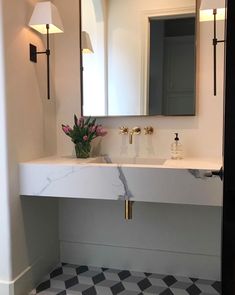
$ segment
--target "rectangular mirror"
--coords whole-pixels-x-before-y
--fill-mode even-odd
[[[196,0],[81,0],[82,72],[82,115],[87,116],[142,116],[149,115],[182,116],[195,115],[195,111],[196,43]]]

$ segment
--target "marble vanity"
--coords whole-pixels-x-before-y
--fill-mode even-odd
[[[210,206],[222,206],[222,182],[218,176],[212,176],[211,171],[219,170],[223,164],[220,159],[193,159],[171,160],[147,158],[136,157],[132,158],[128,158],[108,157],[108,156],[85,159],[78,159],[70,157],[63,157],[55,156],[53,157],[43,158],[27,162],[23,162],[19,164],[20,174],[20,195],[25,196],[51,197],[70,198],[96,199],[111,200],[122,200],[127,199],[132,201],[153,202],[181,204],[201,205]]]

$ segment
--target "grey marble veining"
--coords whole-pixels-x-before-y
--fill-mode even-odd
[[[119,199],[123,200],[127,200],[133,198],[133,195],[130,190],[128,186],[128,183],[124,173],[122,169],[121,165],[117,165],[117,167],[119,178],[122,184],[123,184],[124,194],[125,195],[119,195]],[[111,158],[107,155],[104,155],[105,162],[111,164],[112,162]]]

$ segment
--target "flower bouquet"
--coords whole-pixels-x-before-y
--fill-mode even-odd
[[[91,117],[85,119],[82,117],[78,119],[76,115],[74,115],[74,125],[72,129],[69,125],[66,125],[62,124],[62,129],[66,135],[70,137],[72,142],[75,144],[75,150],[77,159],[78,158],[88,158],[90,154],[91,146],[91,141],[96,138],[100,136],[102,137],[106,135],[107,131],[100,125],[96,124],[96,119],[91,119]]]

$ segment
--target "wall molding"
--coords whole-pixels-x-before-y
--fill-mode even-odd
[[[156,249],[143,249],[128,247],[124,247],[108,245],[64,241],[60,241],[61,259],[62,262],[109,267],[134,270],[157,273],[170,274],[182,276],[189,276],[207,279],[220,280],[220,256],[214,255],[197,254],[193,253],[173,252]]]
[[[14,295],[14,291],[12,283],[11,285],[10,282],[0,281],[0,294],[3,295]]]
[[[10,281],[0,281],[0,295],[26,295],[41,281],[39,281],[42,277],[53,269],[58,263],[59,258],[55,262],[55,259],[50,255],[45,255],[47,256],[40,257],[29,266],[24,269],[21,273],[12,280]]]
[[[23,294],[22,292],[26,290],[21,288],[23,287],[22,286],[26,287],[30,279],[32,270],[33,269],[33,265],[31,265],[24,269],[14,280],[8,281],[0,281],[0,294],[3,295],[8,295]]]

